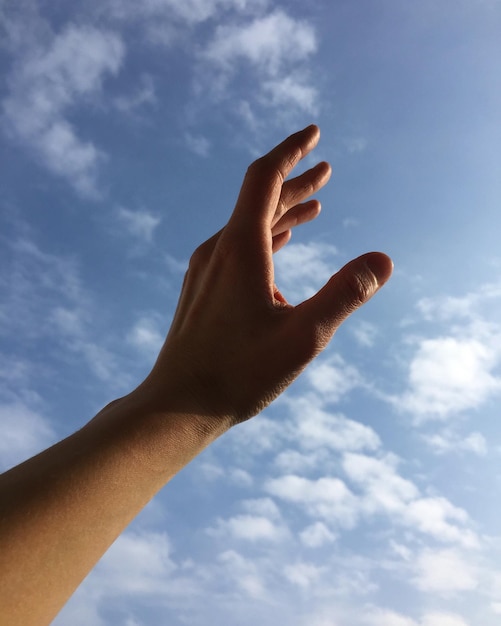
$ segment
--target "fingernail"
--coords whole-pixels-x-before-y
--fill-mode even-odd
[[[311,132],[314,130],[318,132],[319,130],[318,126],[315,124],[310,124],[301,131],[299,132],[304,133],[308,132],[307,131]]]

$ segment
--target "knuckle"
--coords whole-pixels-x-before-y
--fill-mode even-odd
[[[207,243],[207,241],[197,247],[192,254],[190,258],[189,265],[189,269],[197,268],[204,265],[208,262],[209,254]]]
[[[255,160],[248,168],[247,172],[250,177],[268,181],[278,180],[282,185],[284,181],[284,175],[280,167],[268,154]]]
[[[376,290],[377,285],[374,277],[370,276],[369,272],[355,271],[347,273],[345,280],[345,290],[348,297],[347,301],[350,303],[350,308],[354,310],[362,305],[370,299]]]

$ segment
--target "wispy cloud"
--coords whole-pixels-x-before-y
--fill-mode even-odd
[[[225,536],[230,536],[236,539],[253,542],[262,541],[272,542],[281,541],[288,536],[288,532],[287,528],[264,516],[250,515],[238,515],[225,520],[218,520],[217,525],[208,530],[209,534]]]
[[[203,53],[205,59],[226,74],[231,74],[237,70],[239,60],[243,60],[267,75],[272,76],[277,76],[283,71],[284,67],[304,59],[316,51],[317,44],[313,28],[308,24],[294,19],[280,9],[242,25],[222,25],[217,27],[212,40],[207,46]]]
[[[424,549],[417,557],[415,565],[415,575],[413,582],[421,590],[445,595],[473,590],[478,584],[478,576],[475,566],[471,565],[456,549],[442,549],[438,550]]]
[[[439,611],[434,611],[424,614],[422,618],[417,620],[397,612],[379,607],[371,607],[363,617],[360,623],[363,626],[470,626],[461,617],[452,613]]]
[[[350,137],[352,138],[347,138],[342,141],[346,149],[349,154],[356,154],[364,152],[367,148],[368,144],[368,140],[363,137]]]
[[[26,52],[17,49],[18,55],[8,79],[8,93],[2,103],[4,129],[14,139],[30,148],[42,166],[67,180],[82,194],[92,196],[97,193],[97,178],[100,166],[105,158],[104,152],[91,141],[80,137],[69,116],[72,109],[82,102],[87,102],[99,94],[106,75],[114,75],[119,71],[124,55],[124,45],[116,33],[91,27],[69,24],[58,34],[52,36],[49,41],[31,42]]]
[[[196,154],[201,157],[206,157],[210,154],[211,145],[210,141],[205,137],[201,135],[194,135],[190,133],[186,133],[185,138],[186,144],[189,149]]]
[[[25,341],[30,341],[31,347],[42,345],[44,341],[50,340],[53,349],[42,366],[36,359],[34,363],[46,373],[53,364],[52,359],[71,360],[70,356],[76,354],[95,376],[102,381],[117,383],[119,387],[127,383],[127,376],[123,372],[117,377],[118,367],[114,354],[109,347],[109,334],[104,339],[95,321],[99,317],[95,309],[92,294],[84,287],[81,277],[78,262],[73,258],[44,251],[32,240],[25,237],[12,239],[7,248],[9,252],[0,281],[3,297],[0,307],[0,318],[4,322],[0,329],[0,334],[14,333]]]
[[[463,618],[458,615],[452,613],[439,611],[434,611],[425,615],[421,621],[420,626],[468,626],[467,622]]]
[[[355,367],[346,362],[340,354],[334,354],[327,358],[314,362],[307,372],[306,376],[315,393],[321,394],[323,400],[327,402],[337,402],[345,395],[357,387],[363,386],[364,382],[360,374]]]
[[[292,243],[284,247],[275,257],[276,281],[285,296],[293,302],[302,300],[313,295],[330,277],[338,267],[337,257],[338,251],[334,246],[317,242],[309,242],[307,243]]]
[[[114,105],[119,112],[133,115],[137,113],[140,109],[146,105],[153,105],[157,104],[158,100],[156,93],[155,84],[153,79],[149,74],[144,74],[141,78],[139,87],[135,91],[128,95],[123,95],[117,96],[114,100]]]
[[[129,234],[138,239],[146,243],[150,243],[153,239],[154,232],[161,222],[161,218],[144,209],[138,210],[133,210],[123,207],[119,207],[116,211],[116,216],[118,221]]]
[[[30,149],[41,165],[66,180],[83,196],[100,196],[100,175],[108,157],[105,148],[92,136],[85,136],[73,122],[74,114],[97,104],[101,107],[106,79],[117,75],[125,65],[125,39],[128,29],[134,29],[139,42],[148,46],[159,46],[159,54],[168,55],[174,48],[183,56],[196,97],[186,102],[186,111],[196,108],[197,115],[187,115],[187,124],[193,130],[184,133],[188,148],[201,156],[207,156],[210,146],[207,139],[196,129],[200,111],[224,104],[227,114],[253,128],[257,137],[265,137],[271,119],[292,122],[291,117],[318,114],[320,100],[309,63],[319,47],[318,36],[312,23],[306,19],[298,19],[287,8],[272,8],[267,0],[192,0],[180,3],[173,0],[148,0],[139,5],[131,0],[107,0],[81,12],[78,23],[67,22],[57,33],[39,17],[31,17],[31,23],[38,20],[40,28],[34,29],[28,48],[19,33],[29,32],[29,23],[23,24],[23,15],[8,22],[13,62],[8,78],[9,91],[2,104],[4,128],[14,140]],[[137,88],[128,94],[110,95],[109,101],[113,109],[123,115],[135,115],[144,105],[160,105],[153,72],[147,69],[139,76]],[[251,93],[243,84],[242,75],[252,78],[254,87]],[[96,26],[95,12],[99,15],[100,27]]]
[[[143,315],[134,325],[130,330],[127,336],[128,342],[141,352],[151,359],[155,358],[158,354],[165,338],[164,334],[160,331],[160,320],[158,315],[154,314]]]
[[[0,440],[0,471],[3,471],[39,452],[56,441],[57,437],[48,419],[22,402],[0,403],[0,422],[2,430],[2,436]]]
[[[142,19],[148,21],[153,20],[168,23],[180,23],[192,26],[202,23],[218,15],[229,12],[236,11],[244,15],[258,11],[267,6],[269,0],[187,0],[181,3],[176,0],[146,0],[139,5],[133,0],[107,0],[104,8],[116,18],[131,20]]]
[[[123,534],[119,537],[108,551],[98,567],[97,573],[102,586],[101,591],[111,593],[117,590],[131,594],[147,594],[161,593],[165,587],[165,581],[178,568],[171,557],[171,547],[169,539],[166,534],[148,531],[136,532],[131,531]]]
[[[466,511],[455,506],[444,497],[422,497],[418,488],[413,482],[401,476],[397,471],[398,459],[391,454],[378,458],[358,453],[345,453],[343,460],[343,468],[350,480],[358,487],[359,509],[366,515],[389,515],[395,524],[402,525],[412,531],[433,537],[442,542],[461,545],[467,548],[475,548],[479,546],[479,540],[474,531],[470,528],[471,522]]]
[[[312,450],[317,453],[323,449],[335,450],[343,452],[347,451],[376,450],[380,445],[380,438],[372,428],[355,420],[351,419],[340,413],[329,410],[319,402],[317,398],[306,394],[300,397],[294,397],[290,398],[291,428],[285,435],[296,449],[308,451],[310,455]]]
[[[349,327],[350,331],[361,346],[368,347],[374,347],[378,334],[378,329],[373,323],[363,320],[359,321],[354,321]]]
[[[182,576],[178,579],[179,565],[173,558],[170,539],[165,532],[157,532],[144,530],[128,530],[117,539],[97,565],[91,576],[83,583],[67,606],[53,623],[62,626],[70,623],[80,626],[85,626],[90,623],[100,626],[110,623],[105,614],[114,610],[116,599],[120,597],[121,611],[122,615],[129,615],[130,622],[134,624],[134,601],[145,599],[151,602],[165,606],[171,593],[180,596],[183,588]]]
[[[315,584],[325,573],[325,568],[317,566],[312,562],[298,562],[285,566],[284,570],[284,574],[287,579],[296,586],[307,590],[310,586]]]
[[[486,285],[462,297],[443,297],[422,299],[417,306],[426,321],[433,321],[446,325],[447,332],[438,333],[433,337],[414,338],[413,342],[416,347],[408,365],[408,388],[401,396],[394,398],[395,404],[412,414],[417,423],[430,420],[445,420],[472,409],[477,409],[489,400],[501,394],[501,378],[497,372],[501,359],[501,326],[498,321],[490,321],[490,311],[494,302],[501,297],[500,285]]]
[[[267,492],[286,502],[293,503],[304,508],[311,516],[320,518],[349,529],[354,526],[357,520],[359,511],[357,499],[343,481],[335,477],[323,477],[311,480],[301,476],[293,475],[286,475],[281,477],[268,480],[265,486]]]
[[[114,354],[104,345],[97,341],[90,330],[91,326],[89,312],[78,306],[72,309],[56,306],[49,318],[54,340],[62,346],[64,350],[76,353],[98,379],[104,382],[116,381],[116,374],[119,370]]]
[[[319,107],[318,92],[310,74],[309,61],[318,49],[318,40],[314,27],[307,21],[293,17],[281,7],[272,11],[263,10],[261,14],[251,18],[225,21],[216,28],[207,42],[202,46],[198,55],[198,67],[195,85],[197,92],[211,95],[216,103],[231,101],[233,113],[256,131],[262,124],[262,112],[266,111],[277,119],[288,118],[295,113],[317,114]],[[251,77],[255,86],[252,92],[241,88],[241,75]]]
[[[478,432],[472,432],[465,435],[461,435],[450,429],[445,429],[438,432],[423,435],[423,439],[436,454],[454,453],[459,454],[466,452],[470,452],[479,456],[485,456],[488,451],[488,445],[485,436]]]
[[[0,285],[4,294],[0,306],[0,317],[3,321],[1,332],[16,333],[25,338],[38,338],[48,331],[48,321],[54,307],[59,306],[71,309],[77,304],[84,305],[87,298],[81,282],[76,262],[73,258],[59,256],[43,250],[33,241],[26,237],[14,237],[12,241],[6,242],[5,251],[4,270],[0,276]],[[70,325],[70,320],[66,319],[66,327]],[[74,319],[72,325],[77,325]]]
[[[459,412],[478,407],[491,397],[501,392],[501,379],[493,373],[501,358],[501,345],[500,338],[497,334],[488,339],[481,336],[463,337],[448,336],[422,340],[410,364],[409,371],[409,389],[400,399],[401,405],[415,416],[417,420],[436,419],[446,419]]]
[[[228,550],[220,554],[218,561],[222,565],[226,576],[236,581],[238,587],[243,593],[247,599],[259,600],[263,601],[268,595],[265,580],[260,572],[259,563],[254,559],[246,557],[234,550]]]
[[[337,537],[324,523],[318,521],[304,528],[300,533],[300,540],[306,547],[313,548],[319,548],[323,546],[334,542]]]

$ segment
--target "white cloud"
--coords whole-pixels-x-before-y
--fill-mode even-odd
[[[356,321],[349,326],[350,331],[354,336],[357,342],[362,346],[366,347],[370,347],[374,346],[376,338],[378,334],[378,330],[375,325],[369,322],[363,320],[361,321]]]
[[[418,626],[415,620],[394,611],[377,607],[371,607],[370,611],[364,615],[362,622],[365,626]]]
[[[71,336],[82,336],[84,332],[84,326],[85,320],[82,311],[77,309],[72,309],[62,306],[57,306],[52,310],[51,320],[64,335]]]
[[[262,600],[266,597],[267,593],[265,581],[260,573],[255,560],[247,559],[237,552],[233,550],[227,550],[219,556],[218,560],[224,567],[225,571],[230,578],[244,591],[245,595],[257,599]]]
[[[144,209],[134,211],[123,207],[119,207],[116,212],[117,219],[121,222],[126,231],[136,238],[148,243],[152,241],[155,230],[161,222],[161,218]]]
[[[479,541],[475,533],[462,525],[469,523],[469,517],[464,510],[453,505],[443,497],[430,497],[426,498],[420,498],[408,503],[403,512],[403,520],[412,527],[441,541],[459,544],[467,548],[478,547]]]
[[[220,24],[214,31],[207,44],[201,47],[198,58],[197,78],[194,85],[197,93],[211,96],[216,102],[229,101],[236,115],[255,131],[258,126],[265,127],[262,121],[264,111],[269,116],[272,112],[284,123],[290,124],[297,112],[306,112],[312,115],[317,114],[319,98],[317,90],[312,83],[308,62],[318,48],[317,37],[313,26],[305,20],[298,20],[281,8],[263,14],[259,14],[252,19],[240,19]],[[252,80],[253,88],[250,93],[246,88],[242,76]],[[235,107],[234,102],[240,103]]]
[[[263,83],[263,101],[276,107],[295,105],[298,109],[313,115],[317,115],[319,107],[319,102],[320,98],[317,89],[308,83],[308,79],[300,74],[290,74],[282,78],[276,77]]]
[[[94,584],[99,583],[100,593],[105,594],[122,593],[131,594],[151,594],[165,592],[167,580],[177,568],[171,557],[171,549],[169,539],[165,533],[128,531],[122,534],[109,549],[96,568],[96,575],[93,579]]]
[[[423,617],[420,623],[420,626],[468,626],[467,622],[461,617],[457,615],[450,613],[438,612],[434,612],[428,613]]]
[[[415,565],[415,576],[413,581],[417,588],[423,591],[440,594],[446,594],[474,590],[478,583],[476,569],[465,560],[458,551],[451,549],[442,549],[438,550],[424,549],[417,557]]]
[[[86,301],[77,266],[73,259],[56,255],[43,251],[31,240],[24,238],[14,239],[5,246],[9,253],[8,259],[4,262],[3,271],[0,275],[0,285],[3,291],[0,307],[0,317],[3,321],[0,333],[19,332],[25,337],[34,339],[47,332],[47,319],[51,317],[55,302],[64,304],[65,308],[72,309],[77,305],[84,305]]]
[[[324,568],[319,567],[312,563],[299,562],[297,563],[285,566],[284,571],[285,577],[293,584],[304,589],[308,588],[324,575]]]
[[[104,626],[110,624],[108,614],[112,606],[118,601],[124,614],[133,614],[138,601],[156,605],[165,604],[167,598],[182,598],[185,602],[185,593],[192,594],[191,582],[182,577],[181,567],[174,562],[169,537],[163,532],[139,531],[127,530],[116,540],[82,584],[55,620],[54,624],[65,626],[70,623],[79,626],[95,625]]]
[[[84,582],[82,587],[79,588],[52,623],[52,626],[66,626],[70,624],[73,626],[89,626],[90,623],[93,626],[109,626],[109,622],[102,617],[99,610],[98,602],[93,594],[87,592],[88,583]]]
[[[305,529],[299,534],[301,542],[307,547],[312,548],[318,548],[330,543],[333,543],[336,539],[336,535],[330,531],[328,527],[323,522],[316,522],[304,528]]]
[[[311,364],[305,375],[308,381],[314,390],[322,395],[326,401],[333,402],[338,402],[342,396],[348,393],[358,386],[362,386],[363,382],[359,373],[355,367],[349,364],[338,354],[334,354],[326,359],[318,360]]]
[[[326,461],[325,449],[315,449],[313,444],[305,453],[294,449],[285,449],[279,452],[275,458],[275,464],[283,473],[306,473],[319,467]]]
[[[363,152],[367,149],[368,141],[365,137],[353,137],[351,138],[346,138],[343,142],[349,154],[355,154]]]
[[[229,471],[228,476],[231,482],[236,485],[242,487],[251,487],[254,483],[254,477],[248,472],[240,468],[236,468]]]
[[[359,506],[361,511],[369,515],[382,514],[391,516],[392,522],[412,530],[432,537],[441,542],[457,544],[469,548],[475,548],[479,546],[478,536],[468,527],[470,520],[465,510],[455,506],[444,497],[422,497],[416,485],[400,476],[396,471],[397,459],[391,455],[379,459],[356,453],[346,453],[343,458],[343,468],[349,478],[360,487]]]
[[[127,336],[127,341],[150,358],[153,358],[157,356],[164,342],[165,336],[159,329],[159,319],[153,315],[141,317],[134,325],[129,332]]]
[[[269,544],[282,542],[291,536],[287,527],[283,522],[279,508],[270,497],[243,500],[240,504],[244,513],[225,519],[219,518],[214,526],[207,529],[207,534],[217,537],[223,537],[226,543],[230,537],[236,540],[254,543],[263,541]]]
[[[14,239],[10,246],[11,257],[5,264],[4,271],[0,276],[0,286],[3,290],[3,297],[0,303],[0,319],[4,318],[0,334],[15,332],[33,344],[49,338],[52,348],[43,369],[48,372],[51,366],[50,359],[55,356],[68,362],[68,357],[77,354],[98,379],[114,384],[116,391],[130,384],[121,367],[119,377],[115,357],[108,347],[110,342],[109,333],[103,338],[96,322],[99,317],[89,293],[83,288],[78,265],[74,258],[48,253],[42,250],[33,242],[27,239]]]
[[[390,540],[390,546],[393,552],[394,552],[402,559],[408,563],[411,559],[413,554],[411,550],[406,546],[393,540]]]
[[[235,446],[240,456],[244,458],[248,456],[256,456],[274,450],[281,445],[285,437],[284,427],[276,421],[261,414],[245,424],[245,428],[235,428],[226,435],[226,444]]]
[[[175,257],[171,255],[166,253],[164,256],[165,263],[170,272],[174,274],[184,274],[188,267],[188,261],[180,260]]]
[[[118,367],[114,355],[103,345],[92,337],[90,331],[90,313],[85,307],[77,305],[71,309],[60,306],[56,306],[50,315],[49,320],[52,334],[56,337],[56,340],[66,348],[82,356],[90,369],[100,380],[108,382],[115,380]]]
[[[152,105],[157,103],[157,98],[155,88],[155,84],[152,77],[148,75],[143,75],[141,79],[141,83],[138,89],[133,93],[127,96],[123,95],[119,96],[114,99],[114,105],[120,112],[125,113],[132,114],[142,107],[147,104]]]
[[[320,407],[311,395],[299,397],[292,397],[290,403],[291,411],[294,418],[294,425],[289,434],[301,448],[314,451],[324,447],[340,451],[357,450],[376,450],[380,445],[380,439],[374,430],[367,426],[337,413],[330,413]]]
[[[241,502],[241,506],[248,512],[257,515],[265,516],[270,519],[277,520],[281,519],[280,510],[274,501],[270,498],[265,498],[249,499]]]
[[[344,482],[337,478],[331,477],[322,477],[316,480],[312,480],[296,475],[288,475],[268,480],[265,485],[265,491],[285,501],[301,506],[309,515],[321,518],[330,523],[334,523],[349,528],[354,526],[358,516],[358,500],[347,487]]]
[[[57,440],[56,434],[47,419],[21,402],[0,404],[0,422],[2,434],[0,438],[0,471],[3,471],[30,457],[44,449]]]
[[[455,614],[435,611],[426,613],[421,619],[417,620],[391,610],[378,607],[371,607],[369,611],[364,616],[362,622],[364,626],[469,626],[461,617]]]
[[[106,0],[103,8],[105,13],[113,19],[121,21],[128,21],[134,24],[140,24],[144,30],[145,39],[150,45],[171,47],[176,44],[183,45],[197,39],[196,29],[211,20],[217,23],[236,14],[241,19],[260,14],[267,6],[269,0],[186,0],[182,2],[175,0],[145,0],[139,3],[134,0]]]
[[[177,0],[144,0],[139,4],[134,0],[108,0],[106,5],[109,12],[115,17],[120,19],[161,21],[163,25],[172,22],[179,22],[192,26],[206,21],[223,12],[233,10],[244,14],[262,9],[267,5],[267,0],[185,0],[181,3]]]
[[[501,376],[497,373],[501,360],[501,327],[494,301],[501,297],[501,288],[499,284],[486,284],[462,297],[443,296],[423,299],[418,302],[418,309],[426,321],[445,325],[447,331],[432,338],[423,338],[413,341],[416,348],[409,365],[407,390],[400,396],[392,398],[394,405],[413,414],[417,423],[429,420],[446,420],[454,416],[479,407],[501,393]],[[483,445],[479,437],[474,437],[462,445],[482,455]],[[429,443],[438,449],[448,443],[436,438]]]
[[[333,257],[337,256],[337,249],[331,245],[314,242],[308,243],[291,243],[280,250],[275,257],[276,281],[284,295],[292,301],[299,301],[311,296],[328,280],[337,268],[332,261]]]
[[[3,103],[4,125],[8,133],[33,150],[44,167],[66,179],[80,192],[87,195],[95,195],[98,170],[105,154],[91,142],[80,138],[67,117],[71,108],[79,104],[86,103],[100,92],[104,78],[108,74],[116,74],[120,69],[124,55],[124,45],[115,33],[88,26],[69,25],[48,44],[32,44],[28,53],[18,59],[8,80],[9,92]]]
[[[471,452],[479,456],[486,456],[488,449],[486,438],[480,432],[473,432],[465,436],[461,436],[448,429],[441,432],[422,436],[424,440],[437,454]]]
[[[317,47],[316,38],[313,28],[307,23],[296,20],[288,15],[282,10],[277,10],[265,16],[257,18],[251,22],[243,25],[232,25],[226,24],[218,26],[212,40],[205,49],[203,56],[213,64],[228,72],[233,72],[236,68],[236,61],[242,59],[269,75],[276,76],[283,70],[284,66],[302,60],[315,52]]]
[[[391,513],[400,512],[411,501],[418,497],[419,491],[413,483],[401,477],[396,471],[397,460],[394,456],[388,455],[380,459],[357,453],[348,453],[344,455],[342,464],[345,472],[350,479],[362,488],[364,495],[364,508],[369,512],[384,512]]]
[[[215,481],[225,477],[225,472],[223,468],[218,464],[208,461],[206,462],[198,462],[198,466],[200,474],[201,479],[208,481]]]
[[[501,602],[492,602],[490,605],[492,611],[496,614],[497,614],[501,615]]]
[[[243,540],[252,542],[265,541],[273,543],[283,541],[288,535],[288,531],[286,527],[277,523],[265,516],[253,515],[238,515],[225,520],[219,520],[216,526],[208,530],[208,533],[218,536],[230,536],[238,540]]]
[[[186,144],[189,150],[201,157],[206,157],[209,155],[211,146],[210,142],[205,136],[199,135],[194,135],[190,133],[186,133],[185,138]]]
[[[492,396],[501,392],[501,379],[493,374],[501,359],[501,337],[496,333],[489,341],[478,337],[461,337],[448,336],[422,340],[409,366],[409,389],[396,401],[402,408],[412,413],[418,421],[430,419],[446,419],[456,413],[478,407]]]
[[[348,217],[343,219],[342,223],[344,228],[357,228],[360,224],[359,220],[351,217]]]
[[[422,298],[418,303],[418,308],[426,320],[431,321],[446,321],[454,319],[472,320],[476,320],[482,317],[485,313],[489,302],[501,298],[501,283],[487,283],[481,286],[475,291],[470,292],[462,296],[453,296],[445,295],[432,298]]]

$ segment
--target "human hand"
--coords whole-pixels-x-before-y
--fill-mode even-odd
[[[145,382],[149,392],[162,407],[176,396],[176,408],[221,421],[227,420],[228,427],[260,412],[292,382],[312,359],[326,347],[340,324],[354,311],[370,299],[392,274],[392,262],[385,254],[372,252],[353,260],[336,273],[317,294],[297,306],[290,305],[275,285],[273,254],[288,242],[293,227],[315,218],[320,211],[319,202],[307,199],[327,183],[331,171],[328,163],[321,163],[297,177],[286,180],[296,164],[317,145],[320,133],[315,125],[291,136],[249,167],[234,211],[227,225],[195,251],[191,259],[172,326],[155,366]]]

